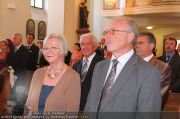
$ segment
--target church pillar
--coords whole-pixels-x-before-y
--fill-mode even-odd
[[[47,17],[47,34],[54,33],[59,33],[64,34],[64,6],[65,6],[64,4],[65,0],[48,0],[48,4],[47,15],[48,19]]]

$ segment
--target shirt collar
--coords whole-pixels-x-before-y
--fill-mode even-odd
[[[17,50],[22,46],[22,42],[20,45],[16,47],[17,49]]]
[[[148,56],[144,58],[143,59],[147,62],[151,61],[149,60],[155,55],[152,54]]]
[[[30,44],[27,44],[27,46],[31,47],[33,44],[34,43]]]
[[[122,66],[124,66],[126,63],[134,53],[134,50],[133,49],[123,55],[121,56],[117,59]],[[111,61],[114,59],[116,59],[114,55],[112,55]]]
[[[90,63],[96,54],[96,53],[93,53],[90,57],[87,58],[83,57],[83,62],[85,59],[88,59],[88,63]],[[83,63],[84,63],[84,62]]]

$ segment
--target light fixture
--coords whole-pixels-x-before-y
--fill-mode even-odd
[[[103,6],[104,4],[103,8],[107,10],[111,10],[119,8],[119,0],[103,0]]]
[[[7,8],[10,9],[15,10],[16,9],[16,5],[14,0],[8,0]]]
[[[106,5],[110,5],[110,6],[115,4],[115,0],[104,0],[104,1]]]
[[[155,28],[152,26],[147,26],[146,29],[150,29],[148,30]]]

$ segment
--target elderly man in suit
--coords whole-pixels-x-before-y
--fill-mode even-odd
[[[87,100],[87,97],[89,93],[91,86],[92,77],[94,68],[96,64],[97,63],[102,60],[104,59],[95,53],[95,51],[97,47],[97,41],[95,37],[92,33],[89,33],[81,35],[80,39],[80,43],[82,54],[84,55],[83,60],[78,61],[78,62],[73,65],[73,69],[74,69],[80,74],[81,78],[81,94],[80,107],[80,111],[83,111]]]
[[[22,74],[22,71],[24,74],[24,72],[27,68],[28,60],[29,56],[28,52],[26,48],[22,43],[22,41],[23,37],[21,33],[15,33],[12,38],[12,40],[14,47],[11,48],[8,55],[7,60],[7,64],[13,68],[15,72],[15,75]]]
[[[112,52],[112,57],[97,64],[94,70],[93,75],[92,84],[91,88],[85,108],[85,112],[98,112],[89,115],[90,118],[107,119],[117,118],[115,119],[124,118],[133,119],[137,118],[139,119],[142,118],[148,118],[159,119],[159,113],[142,113],[145,112],[159,112],[161,107],[160,82],[160,75],[158,70],[143,60],[134,53],[133,46],[138,30],[137,29],[137,25],[131,19],[124,17],[119,17],[114,19],[108,28],[106,36],[106,41],[107,49]],[[103,112],[130,112],[128,113],[105,113]]]
[[[171,69],[169,65],[157,59],[153,54],[154,50],[156,46],[156,39],[154,35],[152,33],[148,32],[140,32],[137,38],[135,48],[137,56],[138,55],[142,58],[147,62],[150,64],[151,64],[158,69],[159,69],[160,73],[161,81],[160,79],[161,87],[162,104],[162,110],[167,100],[169,89],[169,87],[171,79]]]
[[[177,51],[176,50],[177,40],[174,38],[169,38],[165,40],[165,53],[164,55],[159,57],[158,59],[169,64],[171,67],[172,71],[171,76],[172,76],[172,80],[170,86],[170,90],[175,93],[180,93],[180,57]]]

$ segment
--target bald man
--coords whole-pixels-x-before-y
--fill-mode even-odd
[[[23,46],[22,41],[23,37],[21,33],[15,33],[12,38],[12,40],[14,47],[11,48],[8,55],[7,60],[7,62],[8,66],[12,66],[15,72],[14,73],[17,77],[17,79],[15,83],[13,89],[12,87],[11,92],[10,99],[16,103],[15,112],[12,114],[19,115],[23,114],[22,108],[19,112],[19,110],[20,109],[16,108],[22,106],[23,108],[27,97],[26,94],[27,89],[29,82],[28,77],[27,79],[26,71],[28,60],[29,55],[28,51],[24,45]]]

